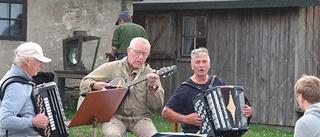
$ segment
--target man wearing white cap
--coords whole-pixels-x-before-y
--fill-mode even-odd
[[[10,136],[14,137],[19,136],[40,136],[38,132],[34,128],[46,128],[48,124],[48,118],[44,113],[39,114],[35,114],[34,109],[33,103],[31,98],[32,90],[32,85],[15,82],[10,84],[4,89],[4,93],[0,102],[0,136]],[[4,76],[0,81],[0,85],[2,86],[5,80],[11,77],[15,76],[19,76],[27,80],[31,80],[33,75],[34,77],[44,65],[44,63],[50,62],[51,60],[43,55],[43,51],[39,44],[32,42],[25,42],[17,47],[14,52],[15,58],[14,56],[13,64],[11,68]]]

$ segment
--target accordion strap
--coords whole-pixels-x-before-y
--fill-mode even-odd
[[[186,85],[200,91],[205,91],[203,90],[202,90],[200,86],[196,86],[186,81],[185,81],[180,85]],[[213,83],[216,81],[217,77],[218,76],[214,75],[212,77],[211,75],[209,79],[211,79],[210,86],[209,84],[208,89],[214,88],[213,87]]]
[[[5,90],[9,84],[10,85],[11,83],[15,83],[28,84],[34,86],[35,86],[35,83],[30,80],[28,80],[20,76],[14,76],[10,77],[5,80],[4,81],[1,85],[0,88],[0,98],[2,102],[5,92]]]
[[[26,79],[20,76],[14,76],[10,77],[5,80],[4,81],[1,85],[0,88],[0,98],[2,102],[5,93],[5,89],[12,83],[16,83],[27,84],[32,85],[34,87],[36,85],[33,81],[29,80]],[[32,100],[34,106],[34,110],[35,114],[37,114],[37,110],[35,105],[34,98],[31,93],[31,96],[30,96]],[[6,137],[8,137],[8,130],[6,130]],[[39,129],[38,129],[34,127],[35,130],[39,132]],[[18,114],[17,117],[21,117],[22,116]]]

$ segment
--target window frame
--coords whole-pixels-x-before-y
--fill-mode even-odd
[[[22,32],[20,36],[14,36],[0,35],[0,40],[4,40],[21,41],[26,41],[27,37],[27,6],[28,0],[0,0],[0,3],[17,4],[21,4],[23,8],[22,9],[22,13],[23,17],[22,22]],[[4,20],[10,22],[17,19],[13,18],[11,18],[11,12],[12,11],[8,11],[10,12],[9,14],[10,16],[7,18],[0,18],[0,20]],[[11,7],[12,6],[8,7],[11,8]]]
[[[183,58],[190,57],[190,53],[186,54],[184,54],[185,42],[185,38],[192,38],[193,40],[192,49],[197,48],[197,44],[196,40],[200,38],[205,39],[205,47],[207,47],[208,31],[208,16],[206,14],[200,13],[197,13],[193,14],[186,14],[182,15],[181,24],[182,24],[181,31],[181,45],[180,52],[181,58]],[[194,21],[195,25],[193,29],[194,30],[194,34],[188,35],[187,36],[184,32],[185,28],[185,21],[184,23],[185,18],[190,18],[190,17],[194,18]],[[197,35],[196,29],[197,27],[197,18],[199,17],[203,18],[205,19],[204,26],[205,34],[203,35]],[[192,50],[188,51],[191,52]]]

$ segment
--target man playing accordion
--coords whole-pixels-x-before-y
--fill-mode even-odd
[[[29,84],[25,84],[16,82],[13,82],[1,91],[0,114],[0,136],[11,136],[15,137],[20,136],[28,136],[36,137],[40,136],[39,132],[35,129],[40,128],[45,129],[47,126],[49,121],[47,116],[43,113],[35,113],[35,109],[31,97],[33,85]],[[32,42],[25,42],[20,45],[15,49],[14,53],[15,57],[13,61],[13,65],[0,81],[1,88],[7,80],[14,77],[18,77],[27,81],[31,81],[32,77],[37,75],[38,72],[44,65],[52,60],[43,55],[43,51],[39,44]]]
[[[175,122],[180,123],[184,133],[195,133],[199,132],[201,123],[202,124],[203,120],[200,115],[196,113],[193,104],[193,97],[206,90],[212,87],[225,85],[221,78],[209,76],[208,72],[210,69],[210,59],[207,48],[201,48],[195,49],[191,52],[191,68],[195,73],[186,81],[177,88],[167,103],[162,112],[162,117],[167,120],[171,122]],[[248,118],[252,115],[252,109],[249,105],[245,105],[243,111],[243,115]],[[189,86],[192,85],[197,88]]]

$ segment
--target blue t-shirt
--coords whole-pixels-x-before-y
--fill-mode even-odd
[[[192,98],[203,91],[209,89],[209,85],[211,84],[212,80],[213,77],[210,77],[208,81],[204,84],[198,84],[191,80],[191,78],[190,78],[185,82],[187,82],[201,89],[198,90],[196,89],[189,86],[190,85],[181,84],[175,91],[165,106],[179,113],[184,115],[188,115],[192,113],[195,113],[194,107],[192,102]],[[192,131],[192,133],[197,133],[195,132],[199,131],[199,126],[191,125],[185,123],[181,123],[182,129],[183,127],[184,132],[187,132]],[[225,85],[223,81],[218,77],[216,77],[216,78],[212,84],[211,86],[218,86]]]

